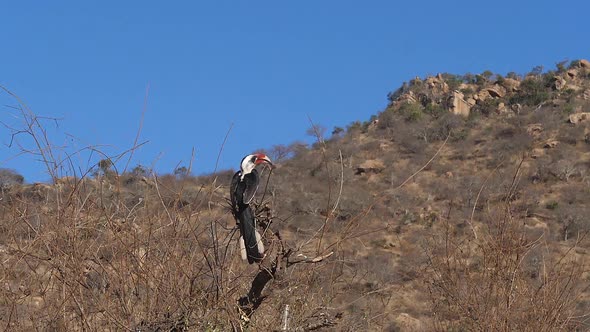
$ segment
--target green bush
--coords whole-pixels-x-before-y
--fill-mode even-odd
[[[550,210],[554,210],[558,208],[558,202],[554,201],[547,203],[545,207]]]
[[[515,72],[510,72],[506,74],[506,78],[514,79],[516,80],[520,80],[520,76]]]
[[[409,104],[405,104],[400,108],[400,112],[404,117],[406,121],[413,122],[417,121],[421,119],[423,115],[423,108],[421,105],[414,103],[407,103]]]
[[[447,73],[443,73],[442,76],[445,81],[449,87],[451,91],[456,90],[457,90],[459,86],[463,83],[463,80],[461,76]]]
[[[355,121],[348,125],[347,126],[347,132],[361,131],[362,123],[359,121]]]
[[[448,113],[444,107],[439,104],[438,104],[431,103],[426,106],[424,111],[428,114],[436,118],[437,118],[447,113]]]
[[[463,129],[457,131],[453,131],[451,136],[454,142],[455,141],[461,141],[465,140],[468,136],[469,135],[469,131],[467,128],[463,128]]]
[[[550,95],[547,85],[547,80],[546,76],[543,80],[539,79],[531,78],[526,79],[522,82],[520,86],[520,90],[517,94],[510,98],[510,103],[515,104],[517,103],[530,106],[534,106],[539,104],[549,99]]]
[[[461,89],[460,92],[464,94],[465,96],[470,95],[472,95],[474,92],[472,88],[463,88],[465,89]]]
[[[569,65],[568,68],[569,69],[576,68],[580,66],[580,60],[572,60]]]
[[[574,113],[575,109],[574,105],[571,103],[567,103],[563,108],[563,113],[567,114],[571,114]]]
[[[498,107],[500,100],[496,99],[489,98],[479,103],[474,107],[474,111],[478,112],[483,115],[488,116],[495,111]]]

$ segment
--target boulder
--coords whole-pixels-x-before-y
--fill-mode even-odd
[[[396,101],[400,102],[415,103],[416,103],[417,100],[412,90],[408,92],[403,94],[398,97]]]
[[[425,83],[428,87],[432,89],[433,88],[438,84],[440,84],[440,81],[435,77],[427,77],[425,81]]]
[[[472,105],[471,105],[463,99],[464,96],[461,92],[457,91],[453,91],[452,95],[450,96],[449,101],[450,109],[453,114],[461,115],[462,116],[467,117],[469,116]]]
[[[580,113],[575,113],[570,115],[569,118],[569,122],[573,124],[577,124],[581,122],[590,120],[590,112],[584,112]]]
[[[464,83],[460,83],[458,87],[457,86],[457,90],[459,90],[460,91],[469,89],[474,90],[473,87],[473,85],[471,84]]]
[[[385,169],[385,166],[382,160],[378,159],[373,159],[371,160],[366,160],[360,165],[356,168],[356,170],[355,174],[358,175],[368,173],[366,174],[374,173],[372,174],[377,174],[381,172]]]
[[[473,96],[473,97],[478,103],[481,102],[485,101],[486,99],[490,98],[490,95],[487,89],[483,89]]]
[[[506,93],[506,89],[501,86],[496,84],[497,85],[492,86],[485,89],[490,96],[494,98],[500,98],[504,97]]]
[[[551,140],[546,141],[544,145],[544,148],[548,149],[552,148],[555,148],[559,143],[559,141],[553,139],[549,139]]]
[[[533,149],[530,155],[531,158],[533,159],[537,159],[545,155],[545,151],[543,149],[535,148],[537,149]]]
[[[507,113],[509,110],[503,102],[500,102],[497,107],[496,112],[496,113],[500,114]]]
[[[526,131],[530,136],[537,137],[543,131],[543,127],[542,124],[538,123],[534,123],[536,124],[531,124],[526,127]]]
[[[400,313],[394,320],[396,327],[401,331],[419,331],[424,330],[425,326],[423,325],[421,321],[407,313]]]
[[[425,83],[432,92],[436,94],[444,93],[448,93],[449,89],[448,85],[444,80],[440,74],[436,76],[438,77],[430,77],[426,78]]]
[[[552,79],[554,80],[553,84],[553,88],[558,91],[564,89],[567,83],[566,81],[563,77],[559,76],[556,76]]]
[[[387,142],[382,142],[379,144],[379,148],[382,150],[386,150],[390,148],[391,144]]]
[[[69,176],[63,176],[65,177],[57,178],[54,180],[55,184],[59,186],[69,185],[73,185],[77,183],[78,181],[79,180],[75,177]]]
[[[590,69],[590,63],[589,61],[585,59],[581,59],[580,61],[579,59],[579,63],[580,67],[588,69]]]
[[[514,104],[513,104],[509,107],[513,110],[512,111],[518,114],[522,109],[522,105],[518,103]]]
[[[578,75],[578,69],[572,68],[574,69],[571,69],[567,70],[566,75],[567,73],[567,78],[571,79],[575,79]]]
[[[549,103],[548,105],[550,105],[554,108],[561,108],[566,104],[566,100],[562,99],[552,99]],[[547,102],[547,100],[545,103],[546,106]]]
[[[502,86],[508,91],[514,92],[518,91],[520,86],[521,82],[515,79],[509,78],[505,78],[502,82]]]
[[[568,90],[579,91],[583,90],[583,87],[579,85],[575,84],[572,84],[571,82],[569,83],[568,83],[566,87]]]

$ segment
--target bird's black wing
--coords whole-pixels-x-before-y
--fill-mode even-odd
[[[232,211],[236,212],[238,208],[238,201],[242,201],[242,198],[237,196],[241,196],[243,195],[239,194],[238,187],[240,180],[241,172],[239,171],[233,175],[230,186],[230,199],[231,203]]]
[[[264,256],[264,247],[261,241],[260,236],[256,230],[256,220],[250,207],[251,206],[246,206],[238,212],[240,232],[243,239],[246,252],[247,259],[250,264],[261,261]]]
[[[242,202],[244,204],[249,204],[255,196],[258,186],[259,182],[259,178],[257,170],[253,169],[251,173],[245,175],[243,179],[241,184],[245,185],[243,193]]]
[[[261,261],[264,256],[264,247],[261,241],[260,236],[256,230],[256,220],[252,210],[249,205],[255,195],[258,185],[259,179],[257,171],[253,170],[252,172],[246,175],[241,180],[241,172],[235,173],[230,184],[230,198],[232,206],[232,212],[238,223],[242,240],[243,240],[246,257],[250,264]]]

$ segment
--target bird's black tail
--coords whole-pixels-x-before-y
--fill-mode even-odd
[[[260,235],[256,230],[255,219],[252,210],[248,205],[238,211],[238,217],[241,236],[240,243],[243,243],[245,251],[245,255],[249,263],[260,262],[264,256],[264,247]]]

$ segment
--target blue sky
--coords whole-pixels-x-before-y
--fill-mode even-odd
[[[413,77],[446,72],[461,74],[485,71],[525,73],[538,64],[552,69],[558,61],[590,57],[588,45],[590,30],[587,20],[590,4],[586,1],[499,1],[489,2],[457,1],[249,1],[96,1],[13,1],[0,6],[0,27],[2,34],[0,53],[0,84],[19,95],[36,115],[59,118],[59,123],[44,122],[52,143],[70,153],[85,146],[98,146],[108,154],[116,154],[132,147],[140,122],[147,85],[149,92],[143,127],[139,141],[150,141],[135,152],[131,164],[153,165],[159,173],[172,172],[177,163],[188,164],[193,146],[196,152],[193,167],[194,174],[212,172],[225,135],[233,124],[219,164],[219,168],[236,168],[242,156],[256,149],[301,140],[311,141],[304,133],[311,126],[307,117],[329,129],[369,118],[387,106],[386,94]],[[17,146],[8,147],[12,135],[3,125],[0,132],[0,168],[12,168],[23,174],[28,182],[49,180],[42,164],[29,155],[20,155]],[[13,107],[16,102],[3,92],[0,96],[0,122],[17,128],[20,122]],[[84,169],[96,161],[97,155],[80,154],[72,158],[76,168]],[[27,148],[32,147],[29,139],[21,135],[16,138]]]

